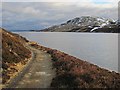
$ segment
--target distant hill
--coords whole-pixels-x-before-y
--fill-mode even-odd
[[[3,77],[2,76],[3,80],[3,83],[5,83],[10,79],[10,75],[15,72],[17,72],[17,69],[13,68],[17,65],[15,64],[22,63],[23,65],[27,62],[26,59],[31,57],[31,53],[24,45],[27,41],[26,39],[16,34],[11,33],[7,31],[4,29],[0,28],[0,32],[2,35],[2,61],[0,61],[2,63],[3,73],[2,71]]]
[[[46,28],[42,30],[34,30],[34,31],[49,32],[103,32],[116,33],[120,31],[118,27],[119,23],[120,22],[112,20],[99,17],[83,16],[81,17],[77,17],[73,19],[69,20],[66,22],[62,24],[49,27],[50,28]]]

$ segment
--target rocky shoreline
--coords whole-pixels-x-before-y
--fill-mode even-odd
[[[49,48],[36,44],[32,44],[30,45],[36,48],[44,51],[50,54],[51,54],[52,57],[53,67],[54,68],[56,69],[56,77],[52,79],[51,87],[62,88],[120,88],[120,73],[117,73],[113,71],[111,72],[108,70],[101,68],[96,65],[94,65],[90,63],[79,59],[75,57],[69,55],[63,52]]]

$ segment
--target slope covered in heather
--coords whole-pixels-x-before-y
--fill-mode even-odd
[[[53,64],[53,68],[57,69],[56,70],[56,75],[51,84],[51,87],[62,88],[120,88],[120,73],[117,73],[113,71],[112,72],[110,71],[93,64],[83,60],[77,58],[73,56],[67,54],[63,52],[53,49],[48,48],[40,45],[34,44],[32,44],[30,45],[38,49],[45,51],[51,55]]]
[[[11,75],[16,72],[18,72],[17,69],[13,68],[19,63],[20,64],[21,62],[21,66],[23,63],[23,65],[27,62],[27,58],[30,58],[31,56],[31,52],[23,45],[28,41],[24,38],[23,38],[20,36],[16,34],[13,34],[1,28],[0,31],[1,34],[2,32],[2,63],[3,73],[2,71],[3,77],[2,76],[3,80],[3,83],[5,83],[9,80]]]

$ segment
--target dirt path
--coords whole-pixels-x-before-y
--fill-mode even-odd
[[[55,72],[52,68],[51,56],[48,54],[42,51],[36,49],[30,46],[27,47],[30,49],[31,49],[34,55],[34,59],[33,57],[34,60],[32,64],[30,66],[29,70],[27,71],[26,72],[19,82],[17,82],[17,85],[16,83],[15,88],[46,88],[50,87],[51,82],[54,76],[55,76]]]

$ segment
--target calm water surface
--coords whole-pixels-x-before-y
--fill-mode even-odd
[[[65,52],[71,55],[75,56],[79,58],[95,64],[100,66],[101,67],[111,70],[118,71],[118,34],[110,33],[111,34],[103,33],[74,33],[68,32],[70,33],[58,32],[16,32],[19,34],[25,37],[30,40],[38,42],[38,43],[51,48],[60,50]]]

